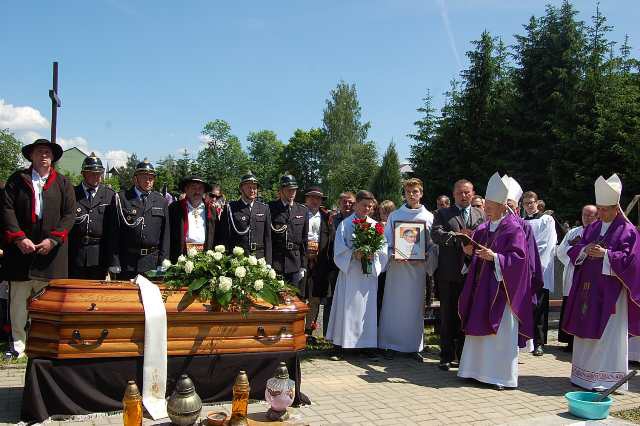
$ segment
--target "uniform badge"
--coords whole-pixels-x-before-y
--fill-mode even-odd
[[[127,216],[127,221],[131,221],[132,220],[132,216]]]
[[[247,217],[246,216],[242,216],[241,219],[242,221],[246,221]]]
[[[77,210],[78,214],[79,213],[82,211],[81,208],[78,207]]]
[[[137,213],[136,209],[133,209],[132,212],[132,214],[136,214]]]
[[[266,215],[263,213],[255,213],[257,214],[255,215],[260,217]]]

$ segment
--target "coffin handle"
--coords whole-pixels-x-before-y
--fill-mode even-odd
[[[101,344],[108,335],[109,333],[108,329],[103,329],[100,334],[99,338],[94,341],[85,340],[81,335],[80,331],[76,328],[72,333],[72,338],[73,344],[84,346],[96,346]]]
[[[262,341],[273,342],[277,341],[281,339],[286,339],[293,338],[293,335],[289,333],[286,326],[281,327],[278,334],[271,336],[267,336],[265,330],[263,326],[258,326],[257,330],[257,334],[254,338]]]

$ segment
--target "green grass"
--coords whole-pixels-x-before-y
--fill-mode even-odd
[[[640,407],[633,409],[615,412],[611,415],[622,419],[623,419],[627,421],[640,424]]]
[[[0,358],[0,367],[10,365],[26,365],[28,358],[25,357],[19,360],[5,360]],[[1,342],[0,345],[0,354],[4,354],[9,348],[9,344],[5,342]]]

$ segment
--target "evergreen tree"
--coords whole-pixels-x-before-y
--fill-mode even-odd
[[[347,190],[357,190],[368,187],[369,180],[377,168],[377,152],[374,142],[366,141],[370,123],[361,123],[361,109],[357,96],[355,85],[350,86],[344,82],[340,82],[335,89],[331,91],[323,116],[323,124],[324,142],[322,148],[321,174],[331,201],[335,200],[340,192]]]
[[[402,203],[402,179],[400,171],[400,164],[397,151],[393,142],[391,142],[385,153],[380,167],[374,177],[370,188],[379,202],[386,200],[390,200],[394,202],[397,207]]]

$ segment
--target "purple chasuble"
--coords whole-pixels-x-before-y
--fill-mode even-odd
[[[618,214],[601,238],[602,221],[597,221],[586,227],[579,243],[569,249],[568,254],[574,266],[583,248],[593,242],[598,243],[607,250],[611,270],[616,276],[602,275],[603,259],[587,257],[581,265],[576,265],[573,277],[573,283],[566,305],[562,328],[566,332],[581,338],[600,339],[611,315],[615,313],[615,306],[623,286],[628,290],[628,322],[629,334],[636,336],[640,335],[640,239],[637,229],[624,218],[622,214]]]
[[[507,302],[519,322],[519,344],[524,344],[525,340],[533,337],[533,311],[531,287],[531,278],[527,256],[528,248],[524,230],[517,217],[510,214],[504,217],[494,232],[489,231],[490,222],[484,223],[477,228],[473,235],[474,240],[494,251],[500,264],[503,280],[499,284],[496,280],[494,262],[481,260],[477,255],[473,256],[462,293],[458,305],[459,314],[465,334],[473,336],[484,336],[496,334]]]

